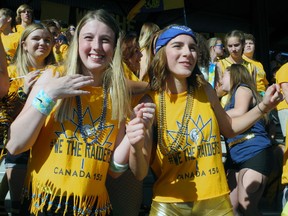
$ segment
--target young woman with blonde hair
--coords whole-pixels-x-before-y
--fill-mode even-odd
[[[22,111],[10,127],[10,138],[7,144],[8,151],[12,154],[17,154],[31,148],[31,158],[29,162],[28,179],[27,187],[31,189],[31,215],[59,214],[76,215],[109,215],[111,211],[111,205],[105,185],[106,177],[108,172],[115,177],[119,176],[129,167],[139,181],[147,174],[151,145],[148,139],[154,111],[154,103],[142,103],[136,106],[130,121],[126,122],[130,106],[129,95],[121,65],[121,60],[119,38],[120,30],[116,21],[106,10],[89,11],[81,20],[78,25],[68,54],[63,76],[59,77],[58,72],[54,73],[50,70],[45,71],[35,84]],[[24,133],[22,125],[26,125]]]

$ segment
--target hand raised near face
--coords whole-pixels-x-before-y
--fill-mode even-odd
[[[59,72],[55,72],[54,73],[52,69],[46,69],[40,77],[35,84],[35,88],[36,86],[40,88],[41,88],[53,99],[65,98],[74,96],[78,95],[89,94],[90,92],[80,89],[84,87],[92,85],[94,81],[92,76],[85,76],[80,74],[70,75],[61,76],[60,77]]]

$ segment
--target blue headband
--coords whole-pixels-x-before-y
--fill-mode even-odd
[[[196,42],[196,38],[194,32],[189,27],[185,26],[171,26],[170,28],[165,31],[160,35],[156,41],[156,49],[155,47],[156,53],[159,51],[160,47],[161,48],[166,45],[167,45],[168,42],[179,35],[184,34],[184,35],[188,35],[191,36]]]

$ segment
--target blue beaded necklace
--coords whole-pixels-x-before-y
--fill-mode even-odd
[[[101,114],[99,118],[100,118],[100,121],[97,127],[91,126],[89,124],[85,125],[83,125],[83,121],[82,104],[80,96],[76,96],[77,114],[78,119],[78,123],[80,130],[81,135],[87,145],[91,145],[96,143],[99,142],[100,138],[102,138],[104,134],[103,132],[105,131],[105,126],[107,110],[107,106],[108,102],[107,98],[107,94],[104,87],[103,88],[103,104]],[[87,142],[88,138],[94,139],[90,142]]]

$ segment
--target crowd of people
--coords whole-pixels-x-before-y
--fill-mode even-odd
[[[156,23],[144,23],[139,33],[124,31],[108,11],[100,9],[87,12],[76,26],[72,25],[63,28],[60,21],[53,18],[34,23],[33,8],[24,3],[16,10],[16,15],[8,8],[0,8],[0,127],[1,157],[5,162],[5,173],[0,186],[0,215],[8,215],[5,205],[5,197],[9,191],[11,199],[10,211],[13,216],[24,215],[64,215],[137,216],[140,212],[143,195],[143,182],[149,172],[154,176],[152,200],[145,212],[151,216],[222,215],[261,215],[259,204],[274,169],[275,147],[268,129],[271,121],[269,113],[276,110],[279,114],[284,139],[282,145],[283,166],[276,167],[282,175],[283,193],[283,215],[288,215],[288,150],[285,145],[286,133],[288,92],[287,64],[281,65],[275,74],[275,83],[268,83],[263,65],[254,58],[255,42],[253,35],[236,30],[227,33],[224,38],[216,37],[208,38],[187,26],[173,23],[161,28]],[[227,159],[223,162],[223,140],[227,150]]]

